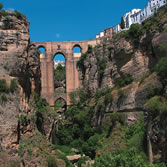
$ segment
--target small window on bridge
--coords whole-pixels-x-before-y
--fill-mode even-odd
[[[81,53],[81,47],[77,45],[73,47],[73,53]]]
[[[41,54],[45,54],[46,53],[46,49],[43,47],[39,47],[38,49],[40,53]]]

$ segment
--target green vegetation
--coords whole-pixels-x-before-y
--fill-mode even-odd
[[[82,54],[78,62],[77,61],[77,66],[81,71],[84,79],[86,70],[84,63],[85,60],[88,54],[92,53],[93,49],[94,48],[90,45],[88,45],[88,48],[87,52]]]
[[[161,95],[162,93],[163,88],[162,84],[161,84],[157,86],[152,89],[147,93],[147,97],[148,99],[157,95]]]
[[[56,160],[53,156],[49,156],[47,161],[48,163],[48,167],[56,167],[57,166],[56,161]]]
[[[14,93],[17,89],[18,87],[18,85],[16,79],[12,79],[10,85],[10,92]]]
[[[156,65],[155,68],[155,70],[160,77],[163,82],[167,77],[166,73],[167,75],[167,57],[162,57]]]
[[[0,92],[3,93],[9,93],[9,92],[13,93],[17,90],[18,86],[16,79],[12,79],[10,83],[10,87],[8,87],[8,86],[5,79],[1,79],[0,82]]]
[[[17,18],[20,19],[26,19],[26,16],[20,12],[16,10],[14,11],[15,13]]]
[[[95,159],[95,162],[94,167],[165,167],[165,165],[164,164],[154,165],[149,164],[149,162],[145,160],[141,154],[134,148],[124,148],[126,149],[121,149],[117,151],[106,154],[100,157]]]
[[[96,96],[96,100],[97,100],[103,96],[104,96],[111,93],[113,89],[114,88],[107,88],[105,89],[97,90],[95,96]],[[112,101],[112,100],[111,99],[111,101]]]
[[[104,74],[107,64],[107,60],[104,58],[99,59],[101,58],[97,58],[97,66],[98,76],[99,86],[101,84]]]
[[[59,63],[57,67],[54,71],[54,79],[57,81],[61,81],[66,80],[66,68],[64,67],[60,64]]]
[[[5,17],[9,15],[8,12],[7,12],[4,10],[0,10],[0,14]]]
[[[128,85],[133,82],[133,80],[132,76],[129,75],[123,78],[124,79],[119,79],[117,82],[117,84],[120,88],[125,86]]]
[[[0,79],[0,92],[3,92],[8,93],[9,91],[9,89],[7,85],[6,80],[2,79],[1,81]]]
[[[0,11],[3,7],[3,4],[1,2],[0,5]]]
[[[150,98],[146,104],[146,108],[148,112],[153,119],[159,117],[161,118],[162,117],[167,115],[167,103],[166,99],[162,98],[164,97],[159,96],[155,96],[151,98],[151,100]]]
[[[139,45],[140,38],[142,34],[142,30],[141,25],[137,24],[132,24],[130,28],[127,32],[126,37],[131,39],[136,47]]]
[[[125,23],[123,17],[121,17],[121,21],[120,25],[121,29],[124,29],[125,27]]]

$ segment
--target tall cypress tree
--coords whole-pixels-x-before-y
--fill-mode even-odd
[[[0,1],[0,11],[3,7],[3,5]]]
[[[124,29],[125,27],[125,23],[123,17],[121,17],[121,24],[120,25],[121,29]]]

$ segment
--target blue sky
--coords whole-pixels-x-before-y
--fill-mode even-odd
[[[124,1],[120,0],[59,0],[46,0],[48,1],[40,0],[1,0],[5,8],[15,9],[25,14],[30,22],[30,31],[31,41],[66,41],[87,40],[95,38],[95,35],[104,29],[112,26],[116,24],[120,23],[120,19],[123,14],[129,11],[134,8],[143,8],[147,4],[147,0],[141,0],[137,1],[129,0]]]

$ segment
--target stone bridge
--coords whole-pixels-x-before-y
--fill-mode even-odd
[[[63,54],[66,60],[66,94],[62,98],[66,100],[67,106],[70,105],[70,101],[69,94],[81,86],[80,85],[79,74],[76,66],[77,62],[80,58],[81,54],[86,52],[88,48],[88,44],[94,46],[100,43],[100,39],[94,39],[96,40],[80,41],[74,41],[54,42],[33,42],[34,45],[38,48],[44,48],[45,50],[45,54],[41,54],[40,56],[41,68],[41,93],[42,97],[46,99],[50,105],[50,106],[54,106],[54,104],[55,100],[59,98],[59,95],[54,92],[54,57],[58,54]],[[81,49],[81,53],[77,53],[73,53],[73,48],[77,46]]]

